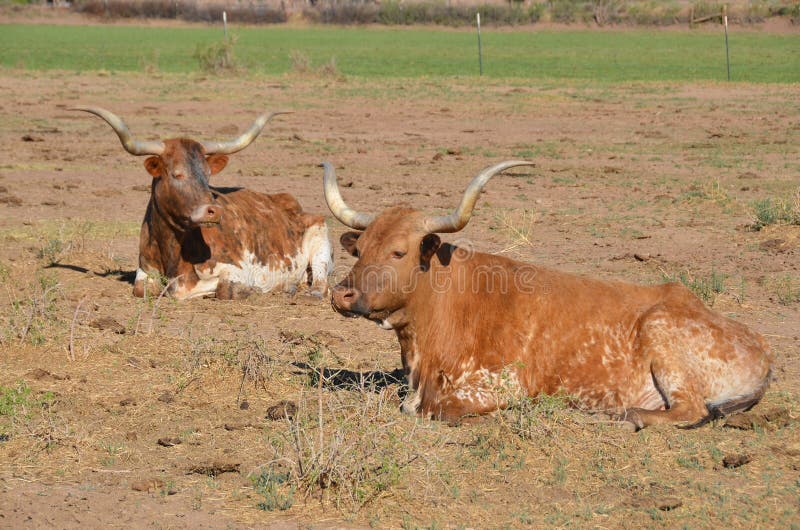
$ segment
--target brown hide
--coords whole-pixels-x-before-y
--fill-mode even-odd
[[[333,307],[347,315],[361,315],[394,329],[400,341],[403,365],[416,394],[413,410],[426,416],[448,419],[502,408],[517,397],[562,392],[573,395],[582,406],[613,413],[639,427],[661,422],[701,422],[715,411],[752,406],[763,394],[768,382],[771,360],[763,339],[749,329],[706,308],[691,292],[681,285],[638,286],[616,281],[604,281],[568,274],[496,256],[438,244],[438,237],[419,230],[422,213],[393,207],[377,217],[360,236],[353,232],[342,237],[343,245],[360,258],[349,274],[333,291]],[[426,257],[426,247],[437,246],[434,255]]]
[[[161,216],[153,215],[152,201],[142,226],[140,242],[140,268],[145,271],[157,271],[170,279],[182,274],[180,285],[182,289],[190,291],[199,282],[195,268],[211,270],[219,263],[238,263],[246,250],[259,257],[262,263],[271,267],[289,266],[290,258],[298,253],[304,233],[309,226],[325,223],[323,217],[304,213],[299,204],[291,195],[285,194],[268,195],[244,189],[226,190],[212,188],[214,204],[221,206],[223,212],[219,224],[192,228],[186,231],[176,231],[171,229]]]
[[[211,189],[208,179],[228,164],[228,155],[241,151],[253,142],[271,118],[284,112],[259,115],[246,132],[228,141],[199,142],[185,138],[143,141],[134,137],[121,118],[106,109],[94,106],[75,106],[72,110],[87,112],[103,119],[117,135],[124,149],[135,156],[150,155],[144,162],[145,168],[153,178],[150,199],[141,228],[139,265],[134,283],[134,296],[145,296],[150,288],[160,291],[159,280],[166,280],[169,292],[178,298],[212,295],[229,298],[245,295],[254,290],[265,291],[280,287],[292,293],[307,278],[311,295],[321,297],[328,289],[327,277],[332,267],[332,253],[323,217],[304,214],[295,199],[287,194],[265,195],[245,190]]]

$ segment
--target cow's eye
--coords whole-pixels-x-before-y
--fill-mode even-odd
[[[391,254],[394,259],[399,259],[403,258],[406,254],[405,252],[399,251],[393,251],[392,254]]]

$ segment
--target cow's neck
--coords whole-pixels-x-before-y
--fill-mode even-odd
[[[512,294],[507,291],[514,288],[513,277],[507,278],[506,290],[482,286],[479,293],[473,292],[473,282],[477,281],[484,269],[509,276],[515,274],[511,263],[506,258],[480,253],[463,255],[450,245],[443,245],[441,250],[432,258],[429,270],[421,273],[403,309],[392,314],[388,321],[396,332],[401,348],[404,366],[419,367],[444,365],[460,370],[452,361],[461,358],[469,365],[468,360],[487,347],[484,334],[477,332],[476,327],[497,325],[493,318],[503,320],[509,317],[505,309]]]
[[[210,250],[203,239],[199,228],[185,230],[170,220],[160,210],[152,199],[148,209],[151,240],[157,245],[163,274],[171,279],[179,276],[183,276],[184,281],[197,280],[193,265],[205,261],[210,258]]]

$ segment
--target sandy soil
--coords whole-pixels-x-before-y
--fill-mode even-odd
[[[522,85],[465,80],[371,81],[317,77],[237,78],[119,74],[104,75],[5,71],[0,76],[0,262],[2,389],[28,387],[30,396],[1,419],[0,518],[3,526],[293,527],[506,526],[732,525],[785,526],[798,520],[797,488],[800,460],[796,399],[800,380],[800,305],[792,296],[800,287],[800,226],[774,225],[752,232],[753,202],[767,197],[788,200],[798,190],[800,123],[797,86],[699,84],[563,85],[553,82]],[[708,303],[765,334],[776,356],[775,381],[758,411],[783,410],[754,431],[714,425],[690,432],[660,427],[633,434],[610,429],[583,413],[561,410],[537,416],[529,436],[518,436],[511,415],[461,427],[413,420],[398,413],[400,385],[362,382],[400,367],[396,338],[366,321],[343,319],[322,302],[264,294],[242,301],[144,302],[131,298],[131,272],[136,268],[138,227],[148,199],[148,179],[140,160],[125,153],[108,127],[95,117],[65,110],[76,103],[105,106],[123,117],[135,134],[148,138],[179,136],[209,139],[237,134],[262,110],[294,110],[272,123],[252,146],[235,156],[215,184],[294,193],[308,211],[328,214],[321,193],[321,159],[335,162],[349,203],[374,211],[402,201],[433,213],[454,207],[469,179],[483,167],[506,158],[530,158],[537,167],[493,179],[466,230],[445,239],[578,273],[651,284],[684,273],[701,286],[722,277],[721,293],[709,292]],[[365,471],[346,455],[330,453],[331,469],[350,481],[304,483],[287,511],[257,509],[266,496],[250,480],[267,468],[292,459],[292,432],[310,433],[304,447],[314,449],[320,415],[328,451],[337,439],[375,465]],[[301,432],[289,422],[264,419],[268,406],[285,399],[298,402]],[[722,457],[745,452],[751,461],[729,470]],[[235,464],[233,472],[191,472],[193,466]],[[337,275],[353,263],[336,244]],[[339,373],[317,384],[312,366]],[[345,228],[328,217],[335,241]],[[179,445],[158,445],[162,438],[179,438]]]

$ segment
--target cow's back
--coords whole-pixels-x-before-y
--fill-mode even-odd
[[[299,204],[291,195],[285,194],[270,195],[244,189],[218,195],[217,202],[224,208],[219,229],[204,230],[204,236],[217,260],[233,263],[240,261],[245,253],[255,256],[262,264],[273,266],[290,265],[292,258],[300,252],[303,235],[307,227],[305,216]]]

